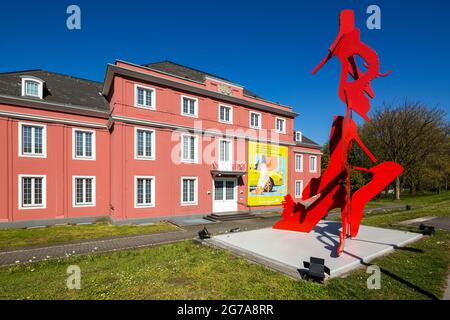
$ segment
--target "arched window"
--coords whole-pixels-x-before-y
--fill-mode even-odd
[[[43,98],[43,87],[44,81],[38,78],[30,76],[26,76],[28,77],[22,77],[22,96],[33,97],[41,99]]]

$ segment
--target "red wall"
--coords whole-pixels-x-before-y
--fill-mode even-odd
[[[48,123],[35,120],[21,120],[1,117],[0,122],[0,166],[1,170],[0,177],[0,221],[15,221],[41,219],[66,218],[88,216],[104,216],[109,214],[109,133],[107,129],[89,129],[96,131],[96,143],[97,149],[95,161],[79,160],[72,160],[72,130],[75,126],[57,123]],[[19,122],[46,124],[47,154],[45,158],[19,157],[19,149],[18,132]],[[46,175],[46,207],[33,209],[19,209],[18,182],[19,174],[31,174]],[[96,177],[96,205],[92,207],[72,207],[72,179],[73,175]],[[54,112],[27,109],[0,105],[0,110],[8,110],[13,108],[15,112],[24,111],[29,114],[44,116],[55,116]],[[64,115],[65,120],[85,121],[86,117]],[[91,119],[89,121],[105,124],[105,120]]]
[[[211,173],[212,163],[200,155],[198,164],[173,164],[171,154],[173,149],[179,142],[178,138],[172,141],[173,129],[149,126],[156,133],[156,160],[134,160],[135,126],[146,127],[145,123],[137,125],[116,119],[110,130],[106,127],[109,119],[68,114],[55,111],[48,111],[9,105],[0,105],[0,111],[12,112],[41,118],[32,120],[19,120],[20,116],[10,117],[0,116],[0,222],[25,220],[103,216],[110,215],[116,220],[211,213],[213,203],[213,179]],[[256,137],[262,132],[249,128],[249,108],[240,105],[223,104],[233,106],[233,125],[218,122],[218,106],[221,101],[203,96],[197,96],[148,83],[139,83],[156,89],[156,111],[134,107],[134,80],[116,77],[113,84],[113,90],[109,97],[112,117],[125,117],[139,121],[150,121],[194,128],[201,121],[201,129],[226,131],[239,129],[241,134]],[[320,154],[318,150],[293,146],[293,118],[284,117],[287,133],[265,137],[275,143],[279,137],[281,144],[289,145],[288,172],[288,191],[294,195],[295,180],[302,180],[305,187],[311,177],[320,176]],[[18,122],[39,123],[47,125],[47,158],[27,158],[18,156]],[[18,209],[18,174],[46,174],[46,209]],[[72,160],[72,129],[77,127],[72,121],[85,123],[79,128],[96,130],[96,161]],[[96,177],[96,205],[92,207],[72,207],[72,179],[74,175]],[[155,208],[134,208],[134,176],[155,176]],[[182,206],[181,201],[181,176],[198,177],[198,204]],[[198,119],[181,115],[181,94],[198,98]],[[219,84],[209,79],[204,85],[119,63],[122,66],[185,83],[194,86],[215,90]],[[243,143],[234,139],[233,156],[235,162],[244,163],[246,169],[248,140]],[[247,210],[247,176],[244,175],[237,191],[238,210]],[[286,107],[244,96],[240,87],[233,87],[233,95],[242,99],[260,103],[279,110],[290,110]],[[275,127],[276,115],[262,111],[256,111],[262,114],[262,128],[271,132]],[[199,134],[200,152],[218,144],[218,137],[209,135],[203,137]],[[303,173],[295,172],[295,151],[304,153]],[[309,153],[317,154],[317,173],[309,173]],[[47,122],[44,117],[56,119],[61,123]],[[272,207],[252,207],[253,211]],[[216,156],[212,161],[218,161]]]

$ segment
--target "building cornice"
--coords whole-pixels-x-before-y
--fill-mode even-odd
[[[213,91],[193,86],[179,82],[138,71],[132,70],[116,65],[108,64],[104,82],[103,93],[104,96],[108,96],[112,86],[114,77],[117,75],[142,81],[154,83],[159,85],[173,88],[195,94],[208,97],[215,99],[224,101],[231,104],[242,105],[257,110],[269,112],[274,114],[292,118],[296,117],[298,114],[292,111],[280,109],[262,104],[231,96],[227,96]]]
[[[38,109],[42,109],[52,111],[59,111],[65,113],[75,114],[79,115],[96,117],[101,118],[108,119],[110,115],[110,112],[101,111],[81,106],[68,104],[57,103],[45,101],[33,100],[20,97],[5,95],[0,95],[0,104],[14,105]]]
[[[49,123],[65,124],[67,125],[83,127],[91,128],[104,129],[108,129],[108,123],[102,124],[85,121],[72,120],[68,119],[51,117],[37,115],[33,115],[8,111],[0,111],[0,116],[17,119],[24,120],[33,121],[37,121]]]
[[[231,138],[247,140],[258,142],[271,143],[288,146],[296,146],[295,142],[282,141],[280,140],[276,141],[272,140],[259,138],[252,136],[248,135],[244,135],[232,134],[218,130],[213,130],[194,128],[196,127],[183,126],[167,123],[133,118],[124,116],[112,115],[111,119],[115,122],[116,121],[134,125],[139,125],[174,130],[184,130],[192,133]]]

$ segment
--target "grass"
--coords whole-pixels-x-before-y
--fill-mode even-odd
[[[374,262],[385,270],[381,279],[381,290],[370,290],[366,288],[367,275],[364,270],[359,270],[344,278],[330,280],[325,286],[308,281],[297,281],[232,255],[224,251],[196,245],[189,241],[150,248],[102,255],[92,255],[0,269],[0,299],[427,299],[442,296],[449,262],[448,252],[450,241],[448,233],[440,232],[436,236],[426,238],[412,245],[409,250],[399,251],[389,256],[379,259]],[[76,264],[81,268],[81,290],[68,290],[66,286],[67,266]]]
[[[100,222],[90,225],[65,225],[53,226],[45,228],[31,229],[10,229],[0,230],[0,249],[14,248],[28,246],[34,246],[60,243],[70,241],[111,237],[116,236],[141,234],[179,230],[176,226],[166,222],[162,222],[150,225],[141,226],[129,225],[116,226],[105,222]]]
[[[425,193],[420,193],[414,196],[408,193],[402,194],[400,200],[395,200],[394,195],[384,196],[378,197],[372,200],[368,203],[368,207],[378,207],[390,205],[397,205],[401,204],[404,205],[409,204],[415,206],[424,206],[438,203],[440,202],[449,200],[450,192],[443,191],[439,194],[427,192]]]
[[[372,262],[382,268],[381,290],[368,290],[366,286],[368,275],[363,267],[344,278],[333,279],[323,286],[309,281],[297,281],[258,265],[232,255],[226,251],[197,245],[187,241],[143,249],[41,262],[34,264],[0,268],[0,299],[430,299],[441,298],[445,289],[450,261],[450,232],[438,231],[433,237],[427,237],[395,252]],[[372,215],[364,218],[363,224],[398,228],[397,223],[403,220],[426,215],[450,216],[450,199],[447,193],[447,198],[443,198],[434,203],[415,210]],[[66,286],[67,266],[77,264],[81,268],[82,290],[68,290]]]

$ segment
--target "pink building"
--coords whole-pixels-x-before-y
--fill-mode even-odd
[[[262,99],[239,85],[219,77],[167,61],[146,65],[137,65],[122,61],[107,66],[104,84],[40,70],[4,73],[0,74],[0,227],[49,224],[70,221],[91,221],[101,217],[110,217],[115,223],[147,221],[224,212],[261,212],[268,209],[280,208],[280,197],[289,192],[300,200],[301,191],[311,178],[320,175],[320,146],[294,129],[294,119],[297,115],[291,108]],[[275,154],[273,146],[279,146],[280,154]]]

